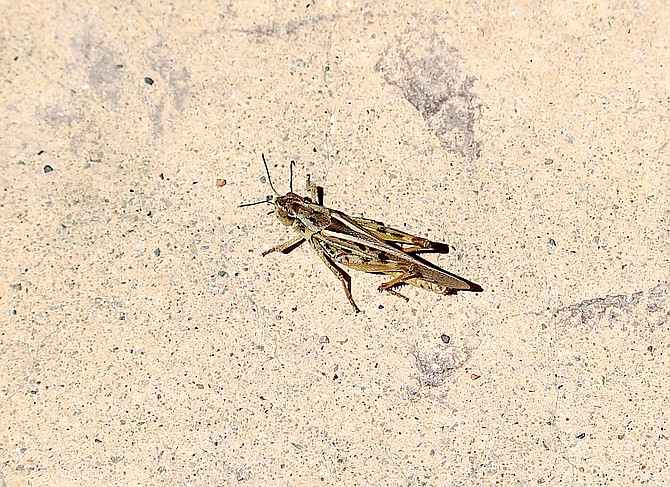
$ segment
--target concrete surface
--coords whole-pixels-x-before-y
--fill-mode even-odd
[[[368,486],[609,485],[661,485],[669,480],[668,453],[670,270],[670,148],[670,9],[665,2],[574,3],[386,2],[146,2],[92,2],[3,2],[0,20],[2,64],[0,210],[0,486],[109,485],[364,485]],[[353,294],[364,313],[354,316],[337,281],[308,247],[262,258],[260,253],[291,236],[265,206],[237,207],[270,194],[260,156],[266,153],[277,189],[287,192],[289,160],[295,160],[295,189],[302,191],[305,174],[324,187],[328,205],[452,245],[451,253],[427,258],[483,286],[484,293],[442,297],[416,288],[405,289],[409,302],[375,291],[384,277],[352,272]]]

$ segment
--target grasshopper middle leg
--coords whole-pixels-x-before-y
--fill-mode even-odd
[[[313,238],[309,240],[315,251],[326,265],[335,275],[342,284],[346,295],[356,314],[360,312],[360,311],[353,298],[351,292],[351,278],[347,273],[336,265],[326,253],[321,244],[315,239]]]

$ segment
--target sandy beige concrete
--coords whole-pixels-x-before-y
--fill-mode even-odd
[[[664,2],[579,3],[383,2],[140,2],[91,2],[2,2],[0,19],[2,71],[0,94],[0,486],[113,485],[340,485],[355,486],[659,485],[670,481],[668,458],[670,267],[670,7]],[[278,190],[288,191],[289,161],[295,160],[295,189],[302,192],[306,172],[325,189],[326,203],[352,215],[378,219],[406,231],[451,245],[451,253],[426,258],[481,285],[485,292],[440,296],[417,288],[403,289],[410,302],[376,292],[385,277],[352,272],[353,293],[363,313],[354,315],[338,282],[307,245],[288,255],[260,253],[292,236],[264,206],[238,208],[270,194],[260,157],[265,152]]]

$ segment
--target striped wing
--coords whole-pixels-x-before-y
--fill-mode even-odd
[[[393,242],[397,242],[397,234],[407,234],[388,228],[390,234],[389,241],[383,240],[384,232],[379,230],[379,222],[375,222],[374,233],[365,227],[364,221],[358,221],[336,210],[331,210],[331,225],[310,237],[318,240],[320,245],[332,260],[353,269],[370,273],[381,273],[396,277],[408,272],[412,268],[418,270],[420,276],[407,279],[406,283],[441,294],[446,294],[459,290],[481,291],[481,287],[446,271],[425,260],[405,252]]]

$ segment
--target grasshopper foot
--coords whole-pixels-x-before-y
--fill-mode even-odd
[[[379,292],[383,292],[385,291],[398,297],[404,299],[407,303],[409,300],[409,298],[391,288],[391,286],[387,286],[388,283],[383,283],[385,284],[380,285],[378,289]]]

